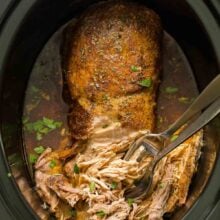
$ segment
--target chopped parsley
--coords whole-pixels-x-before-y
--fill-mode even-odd
[[[162,182],[158,185],[160,189],[164,187],[164,184]]]
[[[51,129],[55,129],[61,127],[62,123],[62,122],[55,121],[52,119],[48,119],[50,118],[43,117],[43,120],[42,120],[45,126],[46,126]]]
[[[128,198],[127,201],[128,205],[130,206],[134,203],[134,199],[132,198]]]
[[[131,66],[131,70],[132,72],[136,72],[140,71],[141,68],[134,65]]]
[[[36,134],[36,138],[38,141],[42,140],[43,136],[56,129],[61,127],[62,123],[62,122],[55,121],[55,120],[47,118],[48,117],[43,117],[43,119],[42,120],[38,120],[34,122],[29,122],[23,123],[24,125],[24,129],[31,133],[35,133]]]
[[[139,82],[138,84],[143,87],[145,87],[150,88],[152,85],[152,78],[148,77],[149,78],[146,78],[140,81]]]
[[[23,125],[27,123],[29,121],[29,117],[25,116],[24,117],[23,115],[22,120]]]
[[[103,210],[99,210],[101,211],[96,212],[96,215],[101,218],[103,218],[107,215],[106,214]]]
[[[53,158],[50,162],[49,167],[52,169],[57,165],[55,160]]]
[[[42,146],[37,146],[39,147],[35,147],[34,150],[37,154],[42,154],[45,150],[46,149]]]
[[[189,98],[187,97],[183,97],[185,96],[181,97],[177,100],[180,102],[185,104],[189,104],[190,102]]]
[[[41,133],[37,132],[36,135],[36,140],[39,141],[43,139],[41,138],[43,138]]]
[[[32,164],[36,163],[37,159],[38,159],[38,156],[34,154],[29,154],[29,162]]]
[[[111,184],[111,189],[113,189],[113,190],[117,188],[118,184],[119,183],[113,182]]]
[[[103,98],[102,96],[103,100],[104,101],[108,101],[109,99],[109,98],[108,94],[103,94]]]
[[[75,164],[73,170],[75,174],[79,174],[80,173],[80,169],[77,164]]]
[[[165,92],[169,94],[173,94],[177,92],[178,92],[178,88],[176,87],[172,87],[170,86],[165,88]]]
[[[35,86],[31,86],[31,91],[34,93],[36,93],[40,91],[40,89]]]
[[[171,142],[175,141],[178,137],[178,135],[173,135],[170,140],[171,140]]]
[[[90,182],[89,187],[91,193],[93,193],[95,190],[95,182]]]
[[[157,120],[157,122],[161,124],[161,122],[162,124],[164,120],[160,115]]]

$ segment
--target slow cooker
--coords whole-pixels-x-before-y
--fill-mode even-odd
[[[0,130],[1,134],[0,145],[0,210],[1,218],[5,220],[10,219],[39,219],[38,213],[38,209],[41,205],[39,198],[35,195],[33,186],[27,171],[27,167],[23,157],[21,119],[25,91],[29,76],[38,55],[47,41],[53,34],[58,29],[71,19],[77,16],[90,5],[99,0],[67,0],[63,1],[55,0],[14,0],[0,1],[0,2]],[[220,66],[220,0],[178,0],[174,1],[170,0],[139,0],[140,3],[146,5],[154,10],[160,15],[164,28],[178,43],[185,54],[192,69],[200,92],[219,72]],[[179,210],[170,218],[175,219],[209,219],[215,220],[220,219],[220,167],[219,152],[220,142],[219,117],[209,125],[206,128],[210,134],[206,144],[213,147],[205,147],[204,151],[201,157],[201,165],[193,181],[193,185],[190,190],[190,198],[185,206]]]

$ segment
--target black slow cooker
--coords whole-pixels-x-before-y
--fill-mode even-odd
[[[37,208],[40,204],[36,195],[27,201],[26,196],[18,186],[17,179],[22,179],[23,189],[31,195],[35,193],[28,176],[27,167],[23,159],[22,146],[21,117],[25,91],[28,79],[33,66],[37,57],[44,45],[55,31],[71,19],[77,16],[90,5],[99,0],[6,0],[8,1],[0,0],[0,130],[1,134],[0,161],[0,217],[5,220],[10,219],[38,219],[36,212]],[[181,47],[187,57],[193,71],[200,92],[219,72],[220,66],[220,0],[212,0],[141,0],[140,2],[155,10],[160,15],[165,30],[172,35]],[[200,159],[204,161],[195,178],[195,183],[191,190],[191,200],[171,218],[174,219],[210,219],[215,220],[220,219],[220,166],[219,153],[218,149],[220,145],[219,133],[220,135],[219,123],[215,121],[209,125],[207,129],[211,133],[210,140],[206,140],[214,147],[205,149]],[[12,172],[14,164],[16,164],[16,173]],[[208,169],[210,172],[208,176],[203,175]]]

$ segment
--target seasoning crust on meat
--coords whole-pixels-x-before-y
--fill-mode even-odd
[[[80,112],[77,108],[73,108],[73,114],[75,119],[81,115],[88,114],[87,122],[83,123],[87,125],[88,134],[91,123],[91,118],[95,116],[103,114],[107,115],[113,120],[120,120],[125,127],[137,129],[147,129],[152,130],[154,127],[154,120],[155,92],[158,82],[158,77],[161,67],[160,62],[162,31],[159,17],[151,10],[139,5],[132,3],[121,3],[109,2],[89,8],[74,26],[69,26],[66,31],[65,41],[63,53],[64,58],[63,67],[65,70],[71,97],[76,100],[82,108]],[[76,138],[86,137],[86,128],[82,129],[77,129],[81,126],[71,121],[70,125],[73,129],[73,136]],[[152,79],[152,85],[150,89],[140,86],[139,82],[145,79]]]

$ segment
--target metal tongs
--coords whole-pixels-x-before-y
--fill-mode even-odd
[[[144,156],[148,155],[153,157],[148,168],[141,179],[137,183],[134,187],[128,189],[125,193],[125,198],[141,198],[147,195],[151,188],[154,171],[156,166],[161,159],[176,148],[182,143],[202,128],[215,117],[220,113],[220,73],[202,92],[195,100],[179,119],[171,125],[168,129],[161,133],[157,134],[146,134],[142,136],[132,143],[129,149],[124,158],[125,160],[129,160],[134,153],[142,146],[143,149],[140,154],[137,160],[140,161]],[[187,124],[180,133],[175,139],[173,138],[176,131],[180,129],[180,128],[187,123]]]

